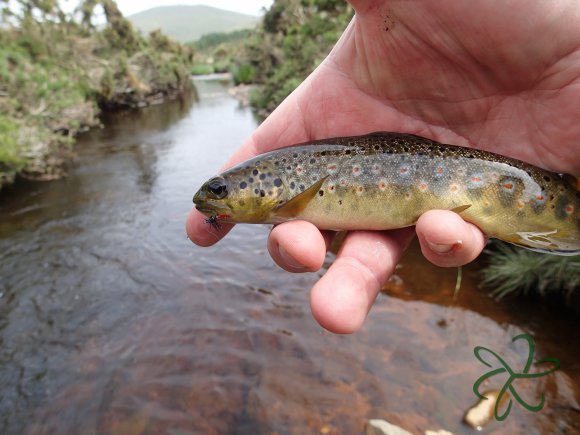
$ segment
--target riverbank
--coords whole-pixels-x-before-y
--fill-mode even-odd
[[[3,14],[0,35],[0,187],[14,181],[16,177],[43,180],[59,178],[63,175],[78,133],[101,125],[99,116],[105,111],[141,107],[172,99],[192,88],[189,72],[193,56],[191,49],[178,44],[157,31],[145,37],[134,31],[131,25],[120,13],[114,2],[102,2],[107,21],[104,27],[95,27],[92,22],[92,10],[83,11],[82,19],[66,15],[55,6],[50,11],[34,9],[20,13]]]

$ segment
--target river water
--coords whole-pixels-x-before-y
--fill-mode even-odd
[[[0,196],[0,432],[4,434],[212,434],[361,433],[367,418],[384,418],[417,434],[427,429],[447,429],[459,434],[473,431],[462,423],[463,413],[477,401],[471,387],[480,376],[491,370],[473,357],[474,346],[486,346],[504,357],[516,371],[521,371],[529,351],[511,339],[525,331],[534,337],[536,358],[553,357],[561,359],[562,368],[548,377],[516,381],[517,391],[532,405],[545,393],[545,408],[533,413],[514,401],[509,418],[486,426],[485,433],[580,433],[580,321],[556,306],[512,299],[496,302],[477,289],[477,266],[467,268],[459,295],[454,299],[455,271],[432,268],[412,249],[404,260],[396,278],[380,296],[362,332],[346,337],[324,332],[309,315],[308,290],[320,274],[289,275],[275,266],[266,251],[267,226],[238,226],[222,244],[204,250],[187,241],[183,225],[195,190],[257,125],[250,111],[241,107],[227,93],[228,81],[196,80],[197,95],[139,111],[118,113],[105,120],[106,127],[81,136],[67,179],[44,183],[21,183]],[[483,386],[482,391],[504,386],[498,375]],[[496,360],[488,359],[493,368],[500,367]]]

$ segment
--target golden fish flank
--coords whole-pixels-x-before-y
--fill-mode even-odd
[[[374,133],[364,136],[326,139],[284,148],[255,157],[206,182],[194,196],[195,208],[216,220],[237,223],[276,223],[296,219],[308,220],[321,229],[344,230],[383,230],[412,226],[421,214],[432,209],[447,209],[459,212],[464,219],[475,224],[490,236],[534,250],[562,255],[580,254],[580,193],[561,176],[519,161],[483,151],[443,144],[417,136],[397,133]]]

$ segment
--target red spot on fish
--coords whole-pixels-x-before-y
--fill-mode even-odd
[[[408,172],[408,168],[404,167],[401,167],[399,170],[400,173],[403,174],[407,173]]]
[[[445,170],[441,167],[437,167],[435,171],[438,174],[442,174],[444,171]]]
[[[472,177],[471,179],[472,181],[478,183],[476,182],[480,182],[483,180],[479,177]]]
[[[573,213],[574,209],[574,207],[570,204],[566,206],[564,210],[565,210],[566,214],[571,215]]]
[[[330,165],[328,165],[327,168],[329,171],[336,171],[337,169],[337,165],[333,164]]]
[[[451,183],[450,190],[453,193],[457,193],[459,190],[459,186],[456,184],[452,184]]]
[[[536,198],[536,200],[541,201],[542,201],[546,198],[542,195],[537,195]]]
[[[419,190],[423,192],[425,192],[426,191],[428,187],[427,183],[423,182],[419,184]]]
[[[519,200],[516,203],[516,207],[521,210],[522,209],[523,209],[525,204],[524,203],[523,201]]]
[[[506,183],[502,186],[505,188],[509,190],[513,189],[513,184],[511,183]]]
[[[382,191],[386,190],[387,186],[387,183],[384,181],[380,181],[378,185],[379,189]]]
[[[217,217],[219,219],[226,219],[230,218],[230,215],[226,214],[218,214]]]

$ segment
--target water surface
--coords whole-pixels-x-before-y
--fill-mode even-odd
[[[394,283],[380,296],[362,332],[347,337],[324,332],[309,315],[308,290],[321,273],[293,275],[276,268],[265,249],[267,226],[237,226],[223,243],[203,250],[187,241],[183,225],[195,190],[256,127],[254,116],[226,94],[228,82],[216,80],[196,81],[198,95],[138,111],[118,113],[105,120],[106,127],[82,136],[68,178],[50,183],[22,183],[0,196],[0,432],[7,434],[106,434],[360,433],[367,418],[385,418],[413,432],[444,428],[459,434],[472,431],[461,423],[464,411],[476,401],[471,386],[487,369],[473,357],[473,346],[482,345],[497,351],[517,367],[525,362],[526,348],[511,343],[512,337],[526,330],[535,338],[537,357],[560,357],[563,367],[554,375],[517,387],[532,403],[545,391],[546,407],[538,413],[530,413],[515,403],[507,421],[486,427],[488,433],[576,433],[580,431],[580,370],[579,321],[556,307],[510,299],[497,303],[476,289],[476,269],[468,268],[458,299],[452,298],[456,272],[429,267],[414,250],[406,257]]]

